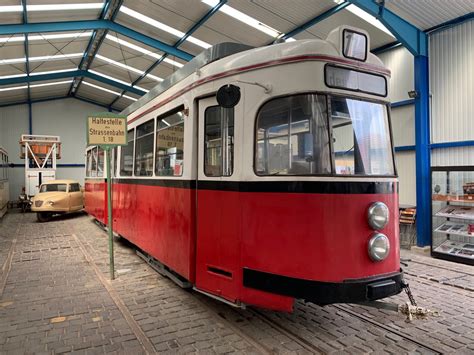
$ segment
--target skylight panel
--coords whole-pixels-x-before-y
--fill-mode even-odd
[[[169,33],[181,39],[185,34],[185,33],[151,18],[131,9],[123,5],[120,7],[120,11],[136,19],[154,27]],[[206,49],[212,46],[208,43],[191,36],[188,36],[186,41],[193,43],[201,47]]]
[[[218,10],[248,25],[272,37],[276,38],[282,34],[282,33],[271,27],[244,13],[233,8],[228,5],[224,5]],[[213,7],[219,3],[219,0],[202,0],[202,2],[212,7]]]
[[[96,56],[97,60],[98,59],[126,70],[134,72],[141,75],[145,73],[146,72],[125,64],[120,62],[115,61],[111,59],[98,54]],[[146,76],[154,80],[159,82],[163,81],[163,79],[158,77],[151,74],[147,74]]]
[[[129,42],[108,34],[106,38],[123,46],[125,46],[134,50],[142,53],[152,57],[158,60],[161,59],[162,55],[153,52],[141,47]],[[183,64],[165,57],[164,61],[174,66],[181,68]]]

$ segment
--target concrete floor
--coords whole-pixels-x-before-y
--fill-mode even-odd
[[[48,223],[38,224],[34,214],[22,214],[11,211],[0,224],[0,306],[0,354],[114,353],[121,354],[163,353],[187,353],[218,354],[229,353],[266,354],[355,353],[474,353],[474,268],[403,251],[402,257],[410,260],[405,268],[406,277],[420,305],[440,312],[440,316],[406,322],[404,316],[388,310],[377,310],[355,305],[337,305],[322,307],[298,301],[293,315],[250,308],[246,310],[236,309],[193,292],[183,290],[158,274],[137,256],[132,246],[123,241],[115,242],[117,279],[109,282],[107,235],[84,213],[55,219]],[[398,304],[407,302],[406,296],[401,294],[387,300]]]

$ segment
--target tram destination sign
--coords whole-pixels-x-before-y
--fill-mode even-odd
[[[124,115],[119,115],[108,113],[101,113],[97,114],[94,114],[87,117],[87,146],[96,145],[106,147],[111,147],[127,145],[127,117]]]

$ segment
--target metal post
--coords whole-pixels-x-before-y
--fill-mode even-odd
[[[108,220],[109,247],[110,269],[110,277],[113,281],[115,277],[114,272],[114,261],[113,238],[113,227],[112,204],[112,190],[111,167],[111,151],[110,147],[105,147],[106,155],[107,193]]]
[[[429,76],[428,57],[423,55],[419,55],[414,57],[415,71],[415,90],[417,94],[415,101],[415,114],[416,166],[416,190],[417,212],[417,245],[421,247],[431,245],[431,189],[430,168],[431,164],[430,141],[429,97]]]

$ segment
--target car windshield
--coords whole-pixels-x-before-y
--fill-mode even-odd
[[[48,192],[66,192],[67,190],[67,184],[44,184],[43,186],[42,184],[40,191],[41,193]]]
[[[386,106],[382,104],[341,97],[332,97],[330,102],[333,148],[336,174],[349,175],[394,175],[394,168],[391,143],[391,139]]]

